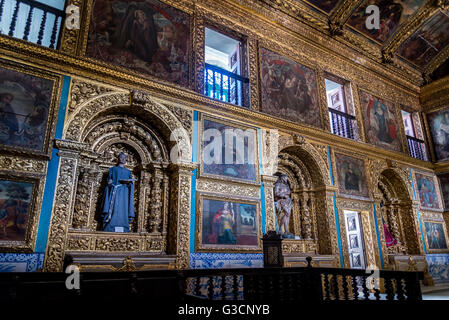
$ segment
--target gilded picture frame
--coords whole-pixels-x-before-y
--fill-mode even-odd
[[[443,206],[443,202],[441,196],[440,184],[437,177],[433,172],[429,172],[415,169],[413,172],[413,181],[417,199],[419,201],[419,205],[420,209],[430,211],[435,211],[440,212],[444,211]],[[430,186],[433,191],[421,187],[420,191],[420,186],[427,181],[431,182]],[[432,201],[428,200],[432,197],[436,197],[438,199]],[[429,203],[433,203],[433,205],[428,205]]]
[[[2,174],[0,176],[0,252],[8,252],[33,253],[35,245],[39,220],[39,214],[42,203],[45,180],[34,175]],[[14,186],[9,190],[8,185]],[[23,239],[17,239],[18,236]],[[25,216],[26,221],[23,221]],[[23,196],[24,192],[26,196]]]
[[[353,153],[346,151],[332,149],[332,157],[331,159],[333,164],[334,178],[334,184],[338,187],[337,196],[344,198],[366,201],[371,199],[371,187],[369,184],[370,178],[369,174],[370,174],[368,163],[362,158]],[[353,194],[349,192],[345,193],[345,189],[342,189],[341,186],[345,182],[341,181],[339,164],[337,162],[339,156],[346,158],[351,158],[356,161],[364,163],[361,169],[363,169],[362,173],[360,184],[365,184],[365,190],[360,190],[359,194]]]
[[[60,99],[62,76],[44,70],[14,62],[6,59],[0,58],[1,68],[14,74],[15,73],[23,75],[24,77],[29,76],[33,78],[51,82],[51,91],[49,99],[44,103],[48,103],[47,113],[45,119],[38,119],[40,121],[46,121],[45,124],[44,132],[39,135],[42,140],[42,146],[39,148],[29,148],[19,145],[8,145],[1,143],[0,146],[0,150],[10,154],[18,154],[28,156],[32,155],[47,159],[49,159],[52,151],[52,144],[51,142],[54,135],[59,107],[58,103]],[[24,123],[27,119],[30,121],[36,121],[30,115],[34,112],[38,112],[37,117],[38,118],[40,114],[37,109],[33,107],[35,110],[29,113],[23,121]],[[42,100],[38,101],[37,95],[34,102],[36,108]],[[13,98],[11,103],[14,104],[14,98],[22,98],[17,96]],[[20,131],[24,131],[25,125]]]
[[[444,221],[439,221],[423,220],[423,227],[425,234],[424,238],[426,247],[429,253],[449,253],[448,234]],[[442,241],[438,241],[438,237],[440,237]]]
[[[259,152],[258,148],[259,142],[257,128],[220,118],[216,118],[205,114],[200,114],[200,121],[198,133],[198,142],[199,160],[200,164],[198,172],[199,177],[206,177],[215,179],[255,185],[260,185],[259,164]],[[204,162],[205,142],[203,141],[205,126],[205,121],[206,121],[239,130],[247,130],[253,134],[252,143],[254,153],[251,158],[254,164],[236,164],[237,158],[235,158],[234,163],[228,164],[218,164],[219,169],[222,173],[213,172],[213,169],[206,164]],[[236,170],[244,170],[246,167],[240,167],[234,170],[233,166],[247,166],[247,169],[254,171],[247,175],[255,176],[253,179],[241,178],[241,171]],[[248,154],[248,162],[251,155],[244,150],[243,158],[245,158]],[[227,170],[224,166],[229,166],[228,171],[231,174],[223,174],[223,172]],[[222,132],[222,143],[224,149],[225,140]],[[223,151],[222,160],[226,157]],[[250,143],[249,138],[248,140],[248,146]],[[212,139],[207,141],[211,143]],[[234,152],[238,151],[233,149]]]
[[[261,237],[262,237],[261,212],[260,200],[233,196],[228,196],[203,192],[197,192],[197,200],[195,224],[195,252],[212,252],[235,253],[261,252],[262,248]],[[227,208],[232,208],[233,221],[228,228],[228,232],[233,234],[230,236],[226,237],[226,229],[214,233],[212,224],[223,224],[220,218]],[[251,208],[255,210],[252,223],[257,224],[254,226],[244,226],[242,222],[246,220],[242,217],[247,216],[247,208]],[[227,238],[227,241],[220,241],[220,237]],[[225,202],[229,205],[225,209]],[[220,208],[216,211],[212,208]]]

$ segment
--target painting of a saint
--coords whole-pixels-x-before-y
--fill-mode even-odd
[[[427,20],[425,23],[406,40],[402,43],[397,52],[403,57],[420,67],[424,67],[426,65],[440,52],[449,44],[449,33],[446,31],[449,30],[449,17],[447,14],[440,11]]]
[[[427,116],[428,121],[431,135],[433,140],[437,160],[445,160],[449,159],[449,108],[430,113]]]
[[[444,173],[446,174],[439,175],[440,185],[441,186],[443,199],[444,207],[447,210],[449,210],[449,173]]]
[[[261,69],[262,99],[262,111],[269,114],[293,121],[311,125],[317,127],[321,127],[320,112],[317,91],[316,75],[314,70],[261,47],[260,53]]]
[[[393,104],[382,99],[376,97],[371,94],[361,90],[360,93],[362,109],[364,116],[364,120],[365,130],[368,142],[377,146],[387,149],[400,152],[401,150],[401,144],[398,127]]]
[[[214,175],[234,179],[250,181],[256,181],[256,134],[254,128],[242,129],[223,123],[216,122],[208,119],[204,119],[203,124],[202,168],[203,174]]]
[[[436,189],[433,177],[417,173],[416,172],[416,177],[419,196],[421,207],[426,208],[436,209],[440,209],[439,200]]]
[[[94,0],[87,50],[87,56],[136,71],[149,74],[177,84],[187,86],[189,81],[190,27],[190,20],[189,15],[157,0],[140,0],[136,1],[126,0],[119,1],[111,0]]]
[[[360,5],[354,12],[350,18],[348,24],[364,34],[377,41],[383,43],[396,31],[398,27],[412,15],[424,4],[425,0],[367,0]],[[379,8],[380,20],[379,28],[367,29],[366,24],[367,18],[373,14],[371,13],[366,13],[366,8],[371,5],[375,5]]]
[[[47,133],[47,128],[49,112],[54,81],[26,74],[5,68],[0,67],[0,144],[12,147],[17,147],[35,150],[36,151],[44,151],[44,144]]]
[[[436,250],[443,250],[448,249],[447,245],[444,231],[442,223],[426,222],[425,221],[425,226],[427,238],[427,242],[429,249]]]
[[[215,199],[208,199],[204,198],[202,206],[202,233],[201,237],[202,245],[212,248],[232,248],[236,246],[258,246],[257,206],[253,204],[234,202]]]
[[[0,241],[24,241],[25,239],[26,228],[29,214],[30,203],[33,187],[32,183],[7,180],[0,180]]]
[[[365,171],[364,161],[360,159],[354,158],[343,154],[335,153],[335,157],[338,180],[339,190],[340,194],[353,196],[358,197],[366,198],[369,196],[367,183]]]

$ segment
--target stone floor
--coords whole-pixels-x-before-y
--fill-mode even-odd
[[[449,285],[447,284],[445,285],[436,285],[432,287],[422,287],[422,294],[423,300],[449,300]]]

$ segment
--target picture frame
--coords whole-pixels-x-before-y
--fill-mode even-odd
[[[317,128],[323,128],[323,112],[320,100],[323,93],[319,85],[318,68],[312,65],[307,61],[299,60],[289,52],[279,51],[271,46],[263,43],[259,45],[259,52],[260,102],[261,106],[260,111],[265,114],[281,119],[285,121],[289,121]]]
[[[399,121],[400,117],[398,113],[398,106],[392,101],[381,97],[367,89],[360,87],[358,90],[360,109],[362,116],[364,131],[366,138],[366,142],[372,145],[388,150],[401,153],[404,153],[404,138],[402,132],[402,120]]]
[[[435,221],[425,220],[423,224],[424,224],[425,237],[424,238],[426,247],[429,253],[449,253],[448,235],[444,221]]]
[[[200,164],[198,172],[199,177],[206,177],[221,180],[260,185],[259,164],[258,141],[257,130],[252,127],[223,119],[219,119],[205,114],[200,114],[200,120],[199,141],[198,145],[199,151],[199,160]],[[219,130],[222,135],[222,147],[221,164],[214,163],[205,163],[211,160],[204,161],[206,154],[209,150],[208,146],[213,140],[205,134],[205,130]],[[226,149],[228,145],[226,142],[226,129],[237,130],[246,130],[246,133],[250,133],[252,137],[243,138],[244,148],[248,145],[248,149],[243,151],[243,156],[237,147],[237,138],[233,139],[232,153],[234,154],[232,159],[233,163],[226,163]],[[252,155],[250,154],[251,148],[254,150]],[[239,164],[243,158],[243,164]],[[253,163],[250,163],[250,158]]]
[[[443,203],[441,198],[441,194],[440,185],[437,177],[434,173],[418,170],[413,170],[414,185],[417,195],[417,200],[419,200],[419,207],[424,210],[443,212]]]
[[[261,241],[262,233],[260,200],[254,199],[234,197],[228,197],[223,195],[201,192],[197,192],[197,199],[196,225],[195,240],[195,252],[222,252],[226,253],[237,252],[261,252],[262,248]]]
[[[51,156],[52,145],[51,140],[54,134],[57,119],[58,105],[62,76],[29,66],[19,64],[0,58],[0,109],[4,110],[6,115],[0,120],[0,149],[6,153],[39,156],[47,159]]]
[[[346,198],[361,200],[370,200],[370,187],[368,183],[369,179],[369,172],[366,161],[362,158],[357,157],[355,154],[347,152],[333,151],[332,154],[335,173],[336,186],[338,186],[338,196]]]
[[[3,252],[16,252],[29,253],[33,252],[36,239],[39,217],[39,213],[42,202],[43,191],[44,187],[44,179],[32,176],[24,176],[13,174],[0,174],[0,250]]]

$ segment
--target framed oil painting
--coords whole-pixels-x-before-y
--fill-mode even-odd
[[[416,185],[418,192],[420,203],[421,208],[426,209],[432,209],[437,210],[442,209],[440,202],[438,184],[435,176],[417,172],[415,172],[415,179]]]
[[[372,39],[378,42],[383,43],[390,38],[391,35],[396,31],[398,27],[419,9],[425,2],[425,0],[407,0],[395,1],[375,0],[366,0],[354,11],[348,22],[349,25],[358,31]],[[379,29],[374,28],[372,29],[367,29],[366,24],[366,20],[371,14],[366,13],[366,8],[371,5],[376,5],[380,10],[380,22]]]
[[[236,124],[235,123],[217,119],[203,115],[201,117],[201,127],[200,152],[201,158],[200,175],[210,177],[222,179],[233,180],[240,182],[259,183],[259,179],[257,143],[257,131],[253,128]]]
[[[449,252],[448,248],[447,239],[448,239],[446,230],[443,222],[435,222],[424,222],[426,235],[425,239],[426,241],[426,246],[430,252],[436,253],[437,252]]]
[[[37,215],[35,214],[36,198],[37,193],[41,186],[39,186],[39,180],[34,178],[12,177],[8,177],[0,176],[0,249],[6,251],[32,252],[34,245],[35,238],[37,230]]]
[[[449,159],[449,108],[444,109],[427,114],[427,119],[434,146],[435,153],[436,159],[440,161]]]
[[[349,196],[355,198],[365,199],[369,198],[369,193],[366,174],[364,161],[361,159],[338,153],[335,153],[335,161],[337,173],[338,186],[340,195]]]
[[[23,67],[0,59],[0,148],[12,151],[16,151],[29,154],[49,155],[50,151],[49,140],[53,133],[55,116],[54,112],[59,84],[58,77],[48,74],[44,71],[40,71]]]
[[[440,179],[440,183],[442,194],[443,200],[443,204],[446,211],[449,211],[449,172],[447,173],[446,173],[438,175],[439,181]]]
[[[260,48],[260,59],[262,112],[288,120],[305,124],[317,127],[321,127],[320,107],[319,104],[316,74],[315,70],[280,55],[264,48]]]
[[[243,252],[250,251],[257,251],[261,250],[261,244],[260,240],[261,236],[260,208],[259,201],[249,200],[230,199],[219,196],[198,193],[198,210],[196,218],[197,230],[196,245],[197,251],[217,251],[226,252],[239,251]]]
[[[142,0],[138,1],[130,0],[95,0],[93,3],[87,47],[87,56],[115,65],[139,72],[148,74],[184,86],[189,86],[190,29],[190,15],[157,0]]]
[[[366,137],[369,143],[390,150],[400,152],[402,151],[402,147],[401,138],[399,134],[399,128],[394,105],[390,102],[379,98],[365,91],[360,90],[361,107],[362,111]]]
[[[441,11],[434,15],[425,22],[407,39],[401,45],[398,50],[399,55],[400,55],[411,62],[420,67],[424,67],[426,65],[449,44],[449,34],[447,31],[449,28],[449,15]]]

